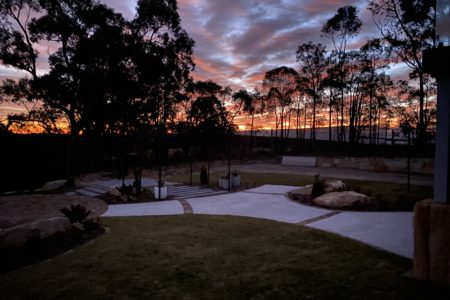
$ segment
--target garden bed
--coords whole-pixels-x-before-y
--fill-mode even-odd
[[[96,227],[83,231],[75,228],[63,233],[58,233],[52,236],[42,239],[30,239],[24,246],[6,249],[0,249],[0,273],[3,273],[18,269],[24,266],[34,264],[51,258],[76,248],[100,236],[105,232],[105,228],[101,227]]]

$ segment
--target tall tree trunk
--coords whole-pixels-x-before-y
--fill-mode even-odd
[[[299,137],[299,133],[300,121],[300,114],[299,101],[298,104],[296,111],[296,138],[298,141]]]
[[[417,135],[417,139],[419,144],[422,145],[426,143],[426,128],[425,124],[424,105],[425,98],[424,93],[424,73],[419,71],[419,121]]]
[[[345,135],[344,118],[344,110],[345,106],[344,101],[344,92],[342,87],[341,89],[341,101],[340,106],[341,118],[340,123],[341,121],[340,128],[341,126],[340,141],[345,141]]]
[[[250,137],[250,152],[252,152],[253,146],[253,135],[254,119],[254,113],[252,113],[251,118],[251,122]]]
[[[369,99],[369,144],[372,144],[372,97],[370,94]]]
[[[332,102],[333,96],[331,88],[330,90],[329,108],[328,124],[329,126],[328,130],[329,132],[329,141],[333,140],[332,139]]]
[[[306,100],[305,98],[304,111],[304,119],[303,134],[303,139],[307,138],[306,137],[307,120],[307,109]]]
[[[316,96],[313,96],[313,105],[312,122],[310,138],[313,142],[316,138],[316,130],[315,132],[316,126],[316,107],[317,101]]]

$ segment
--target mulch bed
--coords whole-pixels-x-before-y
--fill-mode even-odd
[[[45,239],[29,240],[25,246],[8,249],[0,249],[0,273],[5,273],[52,258],[56,256],[78,247],[88,242],[97,238],[105,233],[105,229],[99,226],[88,230],[82,231],[79,229],[74,228],[66,233],[59,233]]]

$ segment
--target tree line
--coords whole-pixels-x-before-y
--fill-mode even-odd
[[[8,116],[7,122],[0,124],[2,131],[35,123],[51,134],[59,131],[58,120],[66,120],[70,134],[135,136],[143,141],[162,143],[161,136],[170,132],[177,133],[188,141],[196,140],[206,150],[205,140],[224,141],[223,137],[236,132],[235,117],[242,114],[248,118],[251,140],[254,135],[254,123],[256,118],[275,120],[275,134],[283,140],[293,128],[297,138],[316,139],[317,127],[328,126],[328,139],[358,143],[367,138],[370,143],[377,143],[383,130],[391,119],[396,119],[403,132],[418,143],[427,143],[428,129],[433,125],[435,114],[435,81],[423,70],[422,51],[435,46],[434,29],[435,1],[371,0],[368,7],[380,32],[379,38],[368,41],[358,49],[348,47],[361,31],[362,24],[357,8],[350,6],[341,7],[322,27],[321,36],[333,47],[327,50],[323,43],[306,42],[299,45],[296,50],[297,68],[282,66],[266,72],[261,86],[255,91],[243,90],[234,91],[211,81],[193,81],[191,74],[195,67],[192,56],[195,43],[181,26],[176,0],[138,0],[133,20],[128,20],[104,4],[91,0],[3,0],[0,5],[0,59],[3,64],[25,72],[27,76],[19,80],[5,80],[0,89],[1,99],[27,105],[28,112]],[[390,64],[402,62],[410,68],[410,81],[394,82],[387,73]],[[39,72],[39,66],[48,61],[49,72]],[[42,45],[47,45],[55,50],[42,51]],[[309,127],[309,137],[304,136]]]
[[[435,46],[434,23],[434,1],[373,0],[369,2],[369,10],[372,14],[380,33],[379,37],[366,42],[358,49],[349,49],[349,45],[360,32],[362,25],[357,8],[350,6],[339,8],[334,16],[327,20],[321,30],[322,37],[330,42],[333,48],[328,51],[322,43],[307,42],[299,45],[296,52],[297,69],[284,66],[276,68],[265,73],[262,89],[265,93],[265,109],[275,120],[275,128],[282,140],[288,134],[290,129],[295,128],[297,139],[301,127],[305,138],[305,128],[310,127],[310,140],[316,140],[316,126],[328,126],[328,138],[353,143],[360,143],[364,137],[371,143],[377,143],[383,130],[388,127],[390,119],[397,123],[405,138],[410,138],[418,144],[424,144],[430,141],[430,132],[435,122],[436,105],[435,101],[436,85],[434,79],[424,72],[422,60],[422,51]],[[410,69],[410,81],[401,80],[395,84],[387,72],[391,64],[402,62]]]

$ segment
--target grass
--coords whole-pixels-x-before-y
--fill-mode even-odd
[[[43,263],[0,275],[0,292],[3,299],[391,299],[400,299],[403,295],[400,275],[411,267],[411,261],[335,235],[299,226],[264,220],[239,217],[188,215],[165,217],[106,218],[101,221],[110,228],[110,233],[87,245]]]
[[[380,210],[387,211],[412,211],[414,206],[415,202],[426,199],[431,199],[433,196],[433,188],[429,186],[411,185],[411,189],[408,193],[406,184],[368,181],[364,180],[343,179],[343,181],[351,191],[352,190],[365,194],[376,199]],[[240,172],[242,189],[246,189],[265,184],[291,185],[298,186],[302,186],[314,183],[314,177],[294,174],[272,173]],[[189,174],[168,176],[166,180],[171,181],[189,183]],[[212,187],[217,187],[217,179],[224,174],[218,173],[212,173],[210,182]],[[193,179],[193,184],[200,184],[198,174],[194,174]]]

